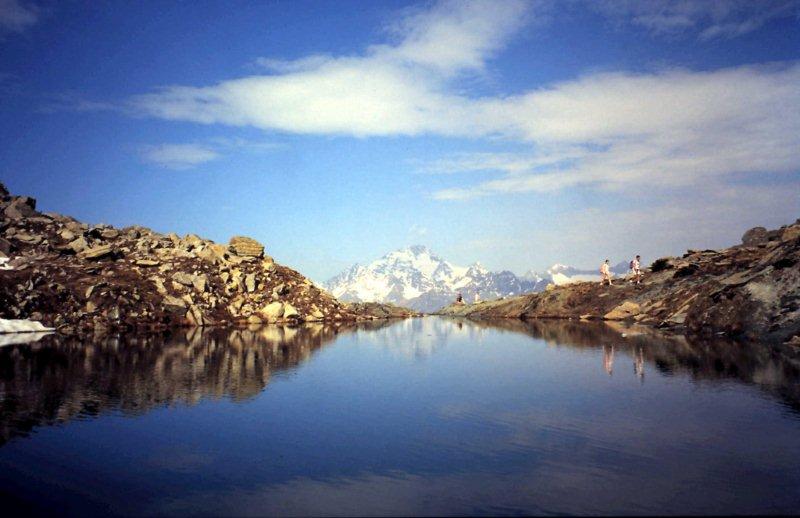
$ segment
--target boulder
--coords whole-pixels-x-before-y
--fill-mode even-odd
[[[275,321],[280,318],[284,316],[284,304],[280,302],[272,302],[261,309],[260,313],[269,321]]]
[[[251,238],[242,236],[236,236],[231,238],[229,245],[229,249],[239,257],[262,257],[264,253],[264,246],[257,241]]]
[[[85,238],[81,236],[74,240],[69,243],[68,246],[74,253],[78,254],[88,249],[89,245]]]
[[[607,313],[602,317],[606,320],[623,320],[631,318],[641,313],[641,309],[638,303],[630,301],[625,301]]]
[[[247,323],[251,325],[259,325],[263,323],[262,319],[255,315],[252,315],[247,318]]]
[[[742,244],[745,246],[756,246],[763,243],[767,242],[769,238],[767,229],[763,227],[754,227],[745,232],[742,237]]]
[[[190,287],[194,285],[195,276],[184,272],[177,272],[172,275],[172,280],[184,286]]]
[[[193,277],[192,283],[193,287],[197,292],[201,293],[205,292],[208,280],[206,275],[198,275]]]
[[[245,278],[245,286],[247,290],[248,293],[251,293],[255,291],[256,287],[256,279],[255,274],[248,274]]]
[[[9,255],[15,250],[15,246],[9,241],[5,239],[1,238],[0,239],[0,252],[5,253],[3,254]]]
[[[228,249],[224,245],[214,244],[212,243],[196,251],[196,255],[201,259],[213,265],[216,265],[225,263],[227,259]]]
[[[95,260],[103,258],[112,255],[114,252],[114,247],[111,245],[102,245],[98,246],[84,250],[77,254],[79,258],[87,260]]]
[[[296,308],[295,308],[289,303],[284,303],[283,308],[283,318],[286,319],[295,318],[299,318],[299,314]]]
[[[140,259],[135,261],[135,265],[143,267],[152,267],[159,266],[160,262],[156,260],[142,259]]]
[[[780,238],[782,242],[787,242],[796,240],[800,238],[800,225],[792,225],[783,230]]]
[[[11,202],[4,210],[6,217],[13,220],[18,220],[36,215],[36,200],[29,197],[15,197]]]

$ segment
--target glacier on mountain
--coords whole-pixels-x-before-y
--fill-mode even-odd
[[[424,312],[434,311],[454,301],[458,293],[462,294],[465,302],[494,299],[544,290],[548,284],[563,285],[571,282],[599,280],[599,271],[585,270],[561,264],[555,264],[545,272],[538,273],[531,271],[520,277],[509,271],[492,272],[477,262],[468,267],[458,266],[443,259],[424,246],[417,245],[394,251],[365,266],[356,264],[324,283],[324,287],[340,300],[351,302],[379,302],[396,304]],[[627,267],[624,262],[612,268],[612,272],[624,273]]]

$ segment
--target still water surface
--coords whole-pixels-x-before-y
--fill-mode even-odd
[[[47,337],[37,343],[0,346],[0,500],[3,507],[46,513],[327,515],[779,513],[800,513],[800,391],[797,363],[764,347],[689,342],[616,329],[604,324],[503,322],[492,325],[430,317],[356,327],[267,328],[250,331],[196,331],[167,338],[127,338],[84,343]]]

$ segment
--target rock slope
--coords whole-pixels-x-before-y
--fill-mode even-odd
[[[34,198],[12,196],[0,183],[0,319],[31,319],[68,335],[136,330],[157,330],[177,326],[206,326],[224,324],[294,323],[304,321],[343,321],[376,318],[367,308],[350,308],[297,272],[274,262],[264,251],[264,246],[251,238],[236,236],[226,246],[192,235],[160,234],[138,225],[119,229],[106,225],[87,225],[67,216],[38,213]]]
[[[479,318],[516,318],[525,319],[544,318],[628,320],[661,327],[673,328],[692,334],[720,334],[758,339],[772,342],[785,341],[799,342],[800,328],[800,219],[793,224],[769,231],[761,227],[749,230],[743,237],[742,244],[722,250],[689,251],[681,257],[667,257],[656,260],[645,272],[643,284],[638,286],[617,279],[614,286],[602,286],[596,281],[549,287],[545,292],[470,305],[451,305],[440,310],[438,314]]]

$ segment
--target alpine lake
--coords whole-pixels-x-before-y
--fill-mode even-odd
[[[5,514],[132,515],[525,515],[800,514],[800,353],[760,344],[690,340],[617,325],[560,321],[474,321],[426,317],[355,325],[180,330],[167,336],[126,336],[83,341],[50,335],[19,344],[7,334],[0,349],[0,500]]]

